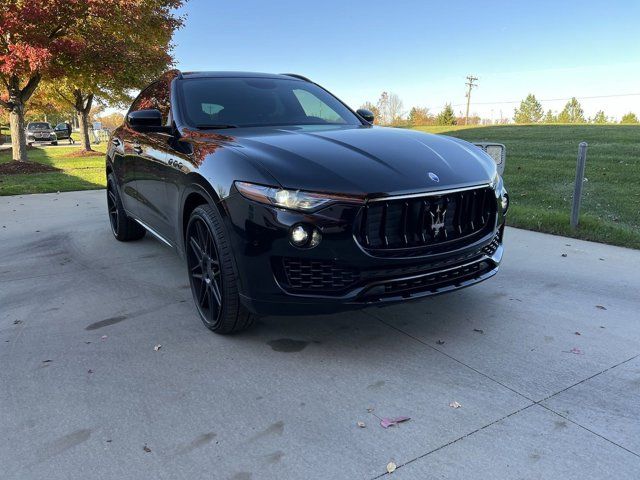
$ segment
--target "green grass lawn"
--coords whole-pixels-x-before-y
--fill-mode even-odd
[[[75,157],[71,155],[81,150],[77,143],[76,146],[62,147],[37,147],[28,151],[29,160],[53,166],[61,170],[60,172],[53,172],[32,174],[0,175],[0,196],[9,195],[81,190],[104,188],[106,184],[105,171],[105,159],[104,155],[97,156]],[[0,151],[0,164],[11,161],[11,151]],[[91,146],[97,151],[105,152],[106,143]]]
[[[505,144],[508,151],[504,179],[511,196],[511,207],[507,223],[513,226],[640,249],[640,126],[606,125],[529,125],[523,126],[455,127],[418,127],[419,130],[449,135],[470,141],[493,141]],[[578,145],[583,140],[589,144],[580,221],[579,229],[573,230],[569,224],[573,193]]]

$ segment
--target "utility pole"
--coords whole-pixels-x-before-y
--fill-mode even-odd
[[[474,82],[478,80],[478,78],[473,76],[474,75],[468,75],[466,84],[468,88],[466,95],[467,99],[466,111],[465,120],[465,125],[469,124],[468,123],[470,103],[471,93],[472,88],[476,87],[478,86]]]

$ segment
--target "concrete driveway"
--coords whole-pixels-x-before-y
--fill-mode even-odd
[[[507,251],[499,276],[472,288],[417,303],[331,316],[300,318],[266,318],[246,334],[222,338],[202,327],[191,301],[185,267],[173,253],[151,238],[125,245],[114,240],[108,228],[103,191],[0,198],[0,478],[7,479],[313,479],[317,478],[372,479],[384,475],[389,461],[399,466],[391,478],[501,479],[640,478],[640,252],[513,229],[506,233]],[[383,430],[378,417],[410,416],[411,421]]]

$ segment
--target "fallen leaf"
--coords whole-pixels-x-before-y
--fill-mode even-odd
[[[581,333],[577,331],[575,332],[574,333],[574,334],[579,336],[580,334],[581,336]]]
[[[602,305],[596,305],[596,308],[603,310],[607,310],[607,308]]]
[[[144,452],[146,453],[150,453],[151,451],[151,449],[145,444],[143,447]]]
[[[41,362],[44,363],[49,363],[53,361],[49,359],[48,359]]]
[[[95,372],[91,369],[90,369],[86,372],[89,374],[93,374]]]
[[[573,347],[572,349],[568,351],[563,351],[566,353],[570,353],[578,355],[584,355],[584,352],[580,349],[576,347]]]
[[[481,329],[474,328],[473,331],[481,334],[484,334],[484,331]]]
[[[13,324],[15,325],[19,325],[19,324],[23,323],[22,320],[14,320]]]
[[[401,417],[385,418],[381,418],[380,421],[380,425],[385,429],[403,422],[410,420],[410,417],[406,417],[402,416]]]
[[[568,254],[564,253],[560,255],[563,257],[567,257],[567,255]]]
[[[397,466],[394,462],[389,462],[386,467],[388,473],[392,473],[396,470]]]
[[[605,261],[605,259],[603,258],[599,258],[600,261]]]
[[[360,421],[358,421],[357,424],[357,426],[361,428],[365,428],[366,426],[364,422]]]
[[[154,346],[154,351],[156,351],[156,352],[160,350],[162,347],[162,345],[158,344]]]
[[[103,335],[102,337],[101,335],[101,340],[103,340],[103,341],[107,339],[108,337],[107,335]]]
[[[460,408],[462,406],[459,402],[455,401],[449,404],[450,407],[456,409]]]
[[[367,410],[368,413],[370,413],[374,411],[374,408],[372,407],[368,407]]]
[[[437,345],[441,345],[445,344],[445,341],[440,339],[436,341],[436,343]]]

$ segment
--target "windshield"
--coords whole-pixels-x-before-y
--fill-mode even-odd
[[[199,128],[264,126],[275,125],[362,125],[359,119],[337,99],[319,87],[309,82],[293,79],[249,78],[197,78],[180,81],[180,88],[185,120],[189,125]]]
[[[35,122],[37,123],[32,123],[28,124],[27,129],[30,130],[34,130],[51,129],[51,128],[50,124],[42,122]]]

